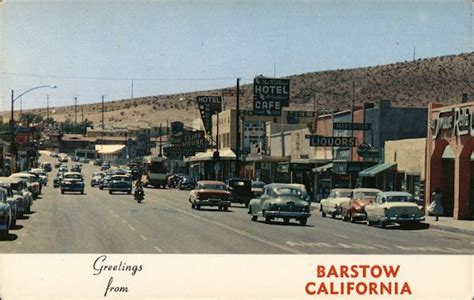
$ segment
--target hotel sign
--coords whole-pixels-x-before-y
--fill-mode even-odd
[[[203,122],[204,126],[206,132],[210,135],[212,134],[212,115],[218,113],[222,111],[222,96],[197,96],[198,105]]]
[[[448,110],[444,110],[440,111],[438,117],[431,120],[429,125],[432,130],[433,136],[435,139],[438,138],[442,130],[452,130],[452,135],[456,136],[460,136],[467,135],[474,136],[474,111],[469,108],[463,108],[458,107]]]
[[[282,111],[282,107],[289,107],[289,91],[290,83],[289,79],[283,79],[259,77],[255,77],[253,87],[253,115],[272,116],[281,116]]]

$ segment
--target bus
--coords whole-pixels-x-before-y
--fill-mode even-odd
[[[144,172],[142,176],[142,180],[145,186],[152,186],[158,188],[166,188],[169,168],[169,164],[167,159],[163,157],[157,156],[159,157],[146,157],[143,159],[144,167]]]

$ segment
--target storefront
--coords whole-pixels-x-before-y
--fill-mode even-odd
[[[214,156],[215,150],[212,149],[205,152],[198,152],[193,156],[185,158],[184,160],[188,165],[188,174],[199,180],[208,179],[214,179],[224,181],[235,173],[235,163],[236,155],[231,149],[223,149],[219,150],[219,157],[217,160]]]
[[[474,147],[474,102],[470,102],[451,106],[443,106],[430,103],[428,107],[429,121],[429,126],[427,132],[426,155],[427,159],[426,168],[426,182],[425,205],[428,206],[431,201],[431,195],[438,187],[441,191],[446,216],[452,216],[456,219],[473,219],[474,213],[474,157],[473,153]]]

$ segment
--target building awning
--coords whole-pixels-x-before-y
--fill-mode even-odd
[[[214,149],[211,149],[205,152],[199,152],[194,155],[195,156],[188,157],[184,159],[185,162],[206,161],[212,160],[213,158]],[[230,149],[221,149],[220,148],[219,153],[220,160],[235,160],[236,156],[234,152]]]
[[[123,150],[126,146],[124,145],[95,145],[95,150],[98,151],[98,154],[116,154]]]
[[[396,166],[396,164],[390,163],[381,163],[364,170],[358,173],[359,176],[364,177],[373,177],[378,174],[395,166]]]
[[[326,164],[312,169],[313,172],[316,173],[320,173],[328,171],[330,169],[332,169],[333,165],[332,161],[331,163]]]

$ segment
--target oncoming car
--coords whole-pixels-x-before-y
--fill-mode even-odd
[[[84,192],[84,186],[83,177],[81,173],[73,172],[66,172],[60,184],[61,192],[63,195],[66,191],[71,192],[80,192],[82,195]]]
[[[289,223],[291,219],[295,219],[303,226],[307,224],[307,219],[311,216],[310,211],[309,197],[306,192],[304,185],[296,184],[291,184],[276,183],[265,185],[262,197],[252,199],[249,204],[249,213],[252,217],[252,221],[257,221],[259,217],[263,217],[266,223],[270,223],[274,219],[279,218],[283,219],[284,223]]]
[[[126,192],[131,195],[132,189],[132,184],[131,177],[127,175],[112,175],[109,184],[109,194],[111,194],[114,192]]]
[[[191,204],[191,208],[199,210],[202,206],[213,206],[218,207],[219,210],[228,210],[228,208],[231,204],[230,199],[229,201],[230,194],[227,190],[227,187],[224,182],[216,181],[198,181],[195,189],[190,191],[189,201]]]

